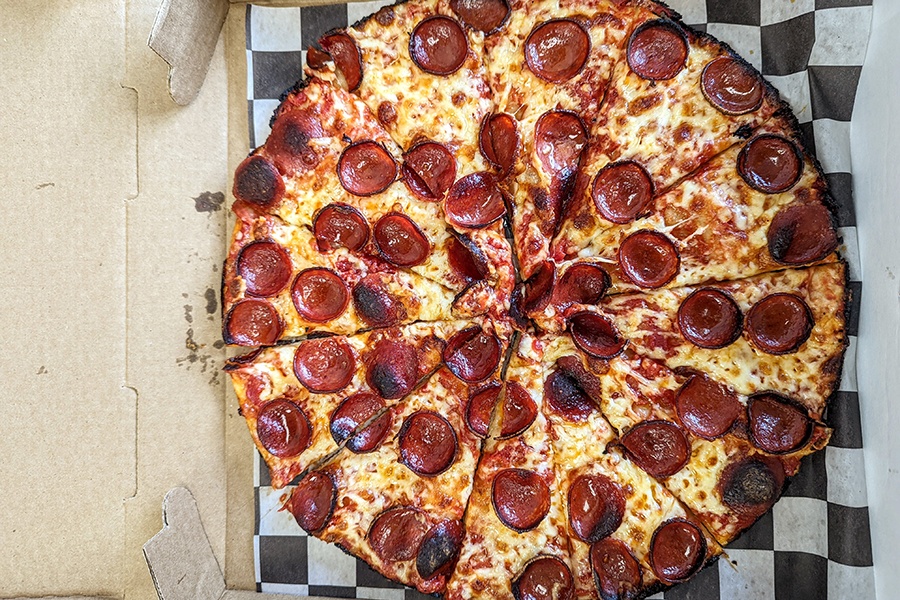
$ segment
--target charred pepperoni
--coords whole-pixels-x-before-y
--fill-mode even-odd
[[[233,194],[237,199],[245,201],[262,208],[269,208],[275,205],[282,199],[285,189],[281,175],[273,164],[263,156],[253,155],[244,160],[237,168],[233,186]]]
[[[582,475],[571,484],[568,494],[568,503],[569,523],[576,535],[583,541],[590,544],[609,536],[618,529],[622,522],[625,510],[625,495],[621,487],[605,475],[597,474],[593,475]]]
[[[577,263],[570,266],[562,275],[553,293],[554,304],[560,307],[567,307],[572,304],[593,305],[597,304],[607,291],[610,283],[609,275],[601,266],[591,263]]]
[[[360,51],[354,40],[348,35],[344,33],[336,33],[319,39],[319,43],[323,48],[333,59],[336,67],[343,78],[349,91],[354,91],[361,85],[363,74],[362,59]]]
[[[606,538],[592,544],[590,551],[590,562],[602,600],[633,600],[642,589],[642,573],[640,565],[623,542],[614,538]]]
[[[446,418],[432,411],[420,411],[409,416],[404,422],[399,434],[400,461],[420,476],[432,476],[442,473],[451,466],[457,453],[458,442],[456,433]]]
[[[283,331],[283,323],[275,308],[266,301],[253,299],[245,299],[235,304],[226,316],[224,327],[226,343],[245,346],[268,345],[274,344],[281,336]]]
[[[330,476],[320,471],[313,471],[306,475],[298,484],[291,494],[290,510],[298,524],[308,533],[313,534],[324,528],[332,515],[337,493],[334,483]]]
[[[352,291],[353,305],[358,315],[369,327],[390,327],[406,320],[407,316],[406,310],[402,303],[385,289],[384,283],[378,275],[368,275],[355,285]]]
[[[743,406],[733,390],[703,375],[694,375],[679,390],[676,400],[676,410],[682,425],[692,433],[704,439],[712,440],[726,433],[738,418],[743,410]]]
[[[306,340],[298,345],[294,355],[293,366],[295,375],[302,385],[312,392],[317,393],[334,393],[346,387],[351,381],[356,370],[356,364],[353,352],[349,345],[344,338],[336,337],[328,337],[316,339]]]
[[[426,200],[435,201],[442,199],[456,179],[457,167],[456,157],[444,146],[435,142],[426,141],[416,145],[404,155],[404,163],[401,168],[405,184],[414,194]]]
[[[552,556],[540,556],[527,564],[520,576],[512,582],[512,590],[515,600],[571,600],[574,596],[574,582],[569,567],[559,558]]]
[[[592,187],[592,198],[601,216],[614,223],[623,224],[631,222],[648,211],[653,197],[653,183],[645,169],[634,161],[612,163],[601,169],[594,180]]]
[[[368,392],[360,392],[344,399],[331,415],[330,422],[330,432],[336,443],[341,444],[346,441],[346,447],[355,453],[366,453],[374,450],[381,444],[391,427],[393,419],[392,411],[387,411],[360,431],[360,427],[370,419],[376,416],[386,405],[383,399],[376,395]]]
[[[681,303],[677,314],[679,328],[684,338],[693,344],[702,348],[713,349],[723,348],[731,344],[741,335],[742,315],[740,308],[730,295],[720,290],[709,288],[694,291]]]
[[[302,318],[312,322],[323,323],[339,317],[345,310],[349,302],[350,294],[344,281],[331,270],[323,268],[311,268],[300,272],[297,276],[291,290],[293,304]]]
[[[781,462],[769,457],[753,457],[728,465],[722,474],[719,483],[723,502],[729,507],[748,516],[759,516],[773,505],[780,495],[783,487],[785,475]]]
[[[629,41],[627,51],[627,60],[632,71],[642,78],[652,80],[666,80],[675,77],[685,66],[688,54],[688,43],[682,30],[673,22],[666,20],[656,20],[641,25],[632,35]]]
[[[428,531],[427,518],[423,512],[410,507],[397,507],[384,512],[376,518],[368,532],[368,543],[378,557],[384,562],[397,562],[410,560],[415,558]]]
[[[537,416],[537,406],[533,399],[526,389],[517,382],[509,381],[506,385],[506,392],[501,408],[501,428],[500,437],[505,438],[511,437],[521,434],[533,423]]]
[[[581,25],[569,19],[555,19],[536,26],[530,34],[525,43],[524,49],[526,65],[538,77],[552,83],[561,83],[570,79],[579,73],[586,63],[590,50],[590,37]]]
[[[692,523],[682,520],[670,520],[659,527],[655,532],[652,539],[649,557],[650,566],[659,579],[664,583],[673,584],[686,580],[696,572],[702,565],[706,557],[707,549],[706,539],[698,527]]]
[[[671,476],[681,470],[687,463],[690,457],[691,449],[690,443],[685,434],[674,424],[664,421],[648,421],[637,424],[620,439],[629,455],[636,464],[653,477],[663,478]]]
[[[260,444],[271,454],[281,458],[297,456],[309,446],[311,435],[311,428],[307,417],[297,405],[287,400],[273,400],[265,405],[258,413],[256,431]]]
[[[550,507],[550,491],[547,485],[537,473],[524,469],[512,468],[500,471],[494,478],[492,484],[492,502],[499,519],[509,528],[521,532],[533,529],[542,521],[549,511]]]
[[[463,529],[459,521],[444,520],[432,527],[426,535],[419,549],[416,559],[416,567],[419,574],[423,579],[429,579],[435,575],[447,572],[454,563],[460,552],[464,535]]]
[[[355,208],[345,204],[334,203],[325,207],[316,215],[313,225],[314,234],[320,251],[326,252],[342,247],[346,248],[351,251],[357,251],[363,248],[369,237],[369,226],[365,217]]]
[[[474,29],[489,34],[498,30],[507,19],[510,13],[510,8],[507,0],[450,0],[450,7],[464,23]]]
[[[366,358],[368,364],[366,378],[368,385],[386,399],[398,399],[410,393],[417,382],[418,374],[418,356],[415,348],[405,342],[383,339],[377,343],[374,349]]]
[[[448,342],[443,352],[443,360],[452,373],[462,380],[468,383],[475,383],[485,380],[497,369],[500,359],[501,349],[499,340],[492,334],[486,333],[479,327],[470,327],[453,335]]]
[[[795,451],[804,445],[809,438],[812,428],[812,423],[804,410],[785,399],[769,392],[752,397],[748,403],[749,422],[751,439],[755,446],[769,453],[785,453]]]
[[[423,70],[432,74],[446,76],[455,72],[464,64],[468,51],[468,40],[466,34],[458,22],[451,18],[439,15],[426,18],[416,26],[410,38],[409,51],[412,60]]]
[[[756,110],[762,103],[764,88],[762,80],[747,65],[735,58],[723,56],[710,61],[704,68],[701,78],[701,88],[704,95],[710,103],[723,113],[731,115],[744,114]]]
[[[651,289],[662,287],[671,281],[678,273],[680,266],[680,258],[674,243],[665,235],[656,231],[640,230],[630,235],[621,243],[618,255],[618,260],[622,275],[639,287]]]
[[[822,203],[792,203],[781,209],[772,220],[767,233],[768,251],[774,259],[782,264],[797,265],[822,260],[837,248],[838,240],[831,214]]]
[[[556,412],[573,421],[581,421],[587,418],[595,409],[595,403],[574,374],[563,368],[557,368],[546,378],[544,390],[544,399],[548,406]]]
[[[422,264],[429,256],[431,249],[429,241],[415,222],[406,215],[399,213],[390,213],[383,216],[375,225],[373,231],[373,238],[383,258],[392,264],[402,267],[409,267]]]
[[[780,136],[772,135],[760,135],[746,144],[739,154],[737,162],[737,170],[746,183],[757,190],[766,193],[780,193],[788,190],[799,180],[802,170],[802,158],[799,151],[793,142]]]
[[[463,228],[482,228],[501,218],[506,211],[506,207],[503,195],[498,186],[496,177],[492,174],[487,172],[476,172],[460,179],[452,186],[444,203],[446,218],[451,225]]]
[[[583,351],[592,356],[603,359],[609,359],[615,357],[623,351],[627,343],[627,339],[622,336],[609,318],[589,311],[581,311],[571,316],[568,320],[570,333],[575,344]]]
[[[777,355],[795,352],[808,338],[814,325],[814,321],[810,309],[802,298],[792,294],[779,293],[767,296],[755,304],[747,314],[745,329],[750,340],[757,348],[764,352]]]
[[[467,424],[471,430],[481,437],[488,436],[492,416],[494,408],[501,395],[502,385],[494,383],[488,386],[471,396],[466,411],[466,418]]]
[[[479,146],[482,154],[494,168],[498,170],[504,176],[508,175],[514,166],[519,147],[519,139],[517,122],[511,115],[504,113],[487,115],[482,123],[479,138]]]
[[[275,242],[259,241],[247,245],[241,250],[237,260],[237,273],[243,279],[246,286],[247,293],[256,296],[267,297],[276,295],[287,286],[293,269],[291,259],[285,250]]]

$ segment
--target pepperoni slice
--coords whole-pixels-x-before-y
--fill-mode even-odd
[[[422,70],[435,75],[447,76],[457,71],[464,63],[468,54],[468,40],[465,32],[458,22],[449,17],[438,15],[424,19],[416,26],[410,38],[409,47],[409,52],[412,59]]]
[[[389,213],[380,218],[373,228],[373,237],[380,253],[385,260],[397,266],[408,267],[419,265],[424,263],[431,251],[431,245],[425,235],[414,221],[404,214],[398,213]]]
[[[538,266],[530,277],[524,282],[523,301],[523,306],[527,314],[531,314],[543,311],[549,303],[556,279],[554,264],[550,261],[542,261]]]
[[[406,342],[383,339],[377,343],[374,349],[366,358],[368,365],[366,377],[368,385],[386,399],[398,399],[410,393],[417,382],[418,374],[418,356],[415,348]]]
[[[646,421],[636,425],[623,436],[621,441],[626,450],[637,465],[653,477],[664,478],[675,474],[687,464],[691,451],[690,443],[684,433],[674,424],[664,421]]]
[[[479,248],[468,237],[451,230],[452,237],[447,250],[448,262],[453,272],[467,284],[485,279],[488,274],[488,268],[486,258]]]
[[[583,123],[579,117],[573,113],[555,110],[544,113],[538,120],[535,127],[535,151],[545,171],[550,174],[565,176],[574,172],[577,168],[587,141],[587,134]]]
[[[290,257],[284,249],[275,242],[259,241],[247,245],[241,250],[237,260],[237,273],[244,281],[248,294],[265,297],[276,295],[285,288],[289,281],[293,269]]]
[[[273,124],[271,133],[265,144],[267,152],[280,172],[289,175],[301,170],[313,169],[319,162],[319,156],[315,149],[309,145],[310,140],[317,138],[325,137],[323,126],[318,116],[310,112],[297,110],[282,112],[278,114]]]
[[[570,79],[579,73],[586,63],[590,50],[590,37],[581,25],[570,19],[554,19],[546,22],[534,28],[525,42],[524,50],[526,65],[538,77],[552,83],[561,83]]]
[[[400,461],[420,476],[432,476],[442,473],[451,466],[457,453],[458,443],[456,432],[446,418],[432,411],[419,411],[406,418],[399,433]]]
[[[405,561],[415,558],[428,531],[427,520],[423,512],[410,507],[397,507],[384,512],[375,519],[368,533],[369,544],[375,553],[384,562]]]
[[[358,429],[386,406],[385,401],[375,394],[367,392],[360,392],[344,399],[331,415],[330,422],[330,432],[336,443],[340,444],[349,439],[345,446],[355,453],[366,453],[374,450],[381,444],[391,427],[393,419],[392,411],[388,411],[361,430]]]
[[[680,266],[680,260],[678,252],[672,240],[662,233],[646,230],[641,230],[631,234],[621,243],[618,254],[619,265],[624,276],[636,285],[643,288],[659,288],[670,282],[678,273]]]
[[[311,268],[300,272],[297,276],[292,287],[292,297],[293,303],[300,316],[306,320],[319,323],[323,323],[339,317],[345,310],[349,302],[350,294],[344,281],[331,270],[323,268]]]
[[[541,556],[528,563],[520,576],[511,585],[513,595],[516,600],[571,600],[574,596],[574,582],[569,567],[559,558],[552,556]]]
[[[756,303],[747,314],[745,329],[750,340],[757,348],[764,352],[777,355],[795,352],[808,338],[815,323],[810,310],[804,300],[794,294],[778,293],[767,296]]]
[[[346,340],[338,337],[327,337],[304,341],[298,345],[294,355],[293,366],[295,375],[302,385],[312,392],[317,393],[334,393],[346,387],[352,379],[356,369],[354,354]]]
[[[690,578],[702,565],[705,559],[707,551],[707,542],[699,528],[692,523],[682,520],[670,520],[660,526],[655,532],[652,539],[649,558],[650,566],[659,579],[666,584],[674,584]]]
[[[620,540],[608,537],[592,544],[590,551],[590,562],[602,600],[630,600],[636,597],[642,586],[642,573],[640,565],[626,545]]]
[[[762,103],[764,88],[761,79],[743,62],[731,57],[723,56],[710,61],[704,68],[701,78],[701,88],[704,95],[710,103],[725,114],[734,115],[744,114],[756,110]]]
[[[642,78],[650,80],[666,80],[675,77],[686,65],[688,53],[688,45],[685,35],[677,25],[667,20],[656,20],[641,25],[632,35],[629,41],[627,51],[627,61],[632,71]]]
[[[758,448],[771,453],[786,453],[799,449],[808,439],[812,430],[812,424],[805,411],[789,401],[774,394],[768,393],[752,397],[748,403],[749,425],[752,441]]]
[[[603,359],[609,359],[615,357],[623,351],[627,343],[627,339],[620,335],[612,321],[606,317],[589,311],[582,311],[573,315],[568,319],[571,336],[576,345],[583,351],[592,356]]]
[[[558,283],[553,292],[554,305],[566,307],[572,304],[593,305],[597,304],[606,292],[610,284],[609,276],[605,270],[598,265],[590,263],[576,263],[568,268],[561,276]]]
[[[514,166],[519,147],[519,139],[517,122],[511,115],[503,113],[489,115],[483,120],[479,137],[479,145],[481,153],[495,169],[499,170],[503,176],[508,175]]]
[[[494,383],[472,395],[467,406],[466,413],[466,420],[467,424],[471,430],[481,437],[485,437],[488,435],[493,411],[496,404],[500,397],[502,389],[502,385]]]
[[[487,379],[498,367],[500,360],[501,349],[499,340],[492,334],[484,332],[481,328],[476,326],[459,331],[450,338],[443,352],[443,360],[452,373],[462,380],[468,383],[476,383]]]
[[[397,324],[407,319],[407,314],[404,306],[401,301],[388,292],[385,288],[384,283],[379,275],[375,274],[366,276],[355,285],[352,291],[354,307],[359,317],[370,327],[389,327]]]
[[[348,35],[344,33],[335,33],[319,39],[319,43],[322,47],[333,59],[336,67],[342,76],[350,92],[354,91],[361,85],[363,74],[362,57],[359,49],[354,40]]]
[[[498,517],[504,525],[516,531],[523,532],[535,528],[544,518],[548,514],[550,507],[550,491],[547,485],[537,473],[528,470],[515,468],[501,470],[493,479],[491,492],[493,505]]]
[[[719,482],[723,502],[732,509],[749,516],[758,516],[765,512],[776,502],[782,491],[785,475],[781,461],[768,457],[753,457],[728,465],[722,474]]]
[[[622,523],[625,510],[625,496],[621,487],[604,474],[581,475],[570,486],[568,496],[569,523],[576,535],[582,540],[590,544],[607,537],[617,530]]]
[[[738,418],[743,410],[743,406],[733,390],[703,375],[694,375],[680,389],[676,398],[676,410],[682,425],[692,433],[704,439],[712,440],[726,433]]]
[[[268,345],[274,344],[281,336],[283,329],[283,323],[275,308],[266,301],[251,299],[245,299],[235,304],[225,318],[224,335],[226,343],[245,346]]]
[[[306,475],[298,484],[291,494],[290,510],[299,526],[311,535],[324,528],[333,513],[337,495],[337,490],[331,477],[324,473],[317,471],[313,471]]]
[[[792,203],[779,211],[772,220],[767,233],[768,248],[771,255],[778,262],[790,265],[797,265],[822,260],[837,248],[838,240],[831,214],[822,203]]]
[[[352,251],[357,251],[363,248],[369,237],[369,226],[365,217],[355,208],[345,204],[334,203],[326,206],[316,215],[313,225],[314,232],[320,251],[326,252],[342,247]]]
[[[357,196],[369,196],[385,191],[397,177],[397,165],[389,152],[379,143],[369,140],[355,143],[344,149],[338,162],[337,170],[340,181],[345,190]]]
[[[262,446],[271,454],[281,458],[297,456],[309,446],[311,435],[311,428],[307,417],[297,405],[287,400],[273,400],[265,405],[259,412],[257,416],[257,436]]]
[[[595,405],[590,396],[573,373],[566,369],[558,368],[546,378],[544,390],[544,398],[547,405],[556,412],[573,421],[584,421],[595,409]]]
[[[427,141],[417,144],[404,155],[404,163],[401,168],[404,180],[407,186],[414,194],[426,200],[435,201],[442,199],[456,179],[457,167],[457,161],[453,154],[443,145],[435,142]]]
[[[802,158],[799,151],[793,142],[780,136],[772,135],[760,135],[746,144],[739,154],[737,162],[737,170],[746,183],[757,190],[766,193],[779,193],[789,190],[799,179],[802,171]]]
[[[458,556],[461,549],[464,533],[462,526],[458,520],[446,520],[438,523],[429,530],[420,547],[416,559],[416,567],[419,574],[423,579],[428,579],[437,574],[445,573],[453,564]]]
[[[632,161],[612,163],[601,169],[594,180],[592,187],[592,198],[601,216],[614,223],[625,224],[633,221],[648,211],[653,197],[653,184],[649,175],[642,166]]]
[[[270,208],[276,204],[282,199],[285,189],[283,179],[274,165],[264,157],[258,155],[254,155],[245,159],[236,169],[233,187],[233,194],[237,199],[245,201],[262,208]]]
[[[474,29],[489,34],[498,30],[507,19],[510,13],[510,8],[507,0],[450,0],[450,7],[464,23]]]
[[[735,341],[740,335],[742,323],[742,314],[740,308],[730,295],[720,290],[709,288],[694,291],[681,304],[677,312],[679,328],[684,338],[693,344],[702,348],[715,349],[726,347]]]
[[[318,49],[310,44],[307,50],[307,65],[314,70],[319,70],[326,66],[326,65],[331,59],[329,54]]]
[[[537,415],[537,405],[526,389],[517,382],[509,381],[506,385],[506,392],[503,404],[501,406],[501,429],[500,436],[504,438],[513,437],[520,434],[530,427]]]
[[[482,228],[501,218],[506,211],[506,207],[503,195],[498,186],[496,177],[492,174],[487,172],[476,172],[460,179],[452,186],[444,203],[446,218],[451,225],[464,228]]]

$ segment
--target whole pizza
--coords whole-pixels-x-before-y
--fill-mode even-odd
[[[226,364],[252,437],[300,528],[361,558],[390,579],[448,598],[633,599],[690,579],[773,505],[804,457],[826,446],[831,430],[822,422],[828,399],[837,386],[845,347],[846,275],[823,172],[803,148],[793,114],[759,73],[721,42],[685,27],[671,9],[648,0],[413,0],[385,8],[349,28],[328,33],[307,54],[307,78],[285,94],[272,119],[271,136],[237,167],[234,182],[236,224],[223,279],[224,340],[257,349]]]

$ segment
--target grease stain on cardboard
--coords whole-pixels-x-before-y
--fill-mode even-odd
[[[198,196],[193,198],[195,205],[195,210],[199,213],[206,213],[210,214],[221,210],[225,200],[225,196],[223,192],[214,192],[204,191]]]
[[[221,385],[220,371],[217,367],[215,358],[210,353],[202,351],[208,345],[195,340],[195,332],[193,326],[194,319],[193,314],[194,307],[190,304],[184,304],[184,318],[188,326],[185,333],[185,348],[189,351],[186,355],[175,359],[176,365],[191,370],[192,365],[199,365],[200,373],[212,372],[208,385]],[[218,350],[224,347],[224,342],[217,340],[211,345]],[[210,308],[208,294],[204,294],[207,298],[207,312]],[[218,304],[216,300],[213,312],[217,312]],[[214,296],[214,291],[209,288],[207,292],[212,291]],[[188,294],[182,294],[186,299]]]

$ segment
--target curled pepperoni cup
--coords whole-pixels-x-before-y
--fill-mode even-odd
[[[356,284],[352,290],[353,304],[357,314],[365,324],[371,327],[389,327],[397,324],[405,320],[407,316],[405,308],[401,301],[384,288],[383,281],[376,275],[369,275]]]
[[[501,429],[500,434],[501,438],[509,438],[520,434],[530,427],[536,418],[538,412],[536,403],[526,389],[517,382],[509,381],[506,385],[506,392],[501,408]]]
[[[446,471],[452,464],[457,454],[458,442],[456,433],[446,418],[432,411],[420,411],[411,415],[403,422],[399,435],[400,461],[420,476],[434,476]]]
[[[439,15],[425,18],[416,26],[410,38],[409,51],[411,57],[418,67],[427,72],[436,75],[446,76],[455,72],[464,64],[468,51],[468,40],[465,32],[458,22],[449,17]]]
[[[489,34],[498,30],[506,21],[510,13],[510,7],[507,0],[450,0],[450,7],[465,24],[474,29]]]
[[[397,165],[389,152],[380,144],[370,140],[354,143],[344,149],[338,162],[337,169],[340,181],[345,190],[357,196],[369,196],[385,191],[397,177]]]
[[[798,265],[822,260],[837,248],[838,240],[831,214],[822,203],[792,203],[779,211],[772,220],[767,233],[767,242],[770,255],[779,263],[791,265]]]
[[[777,454],[795,451],[804,445],[809,438],[812,431],[812,423],[805,410],[786,399],[770,393],[753,396],[748,403],[749,427],[753,444],[764,451]]]
[[[361,85],[363,74],[362,59],[360,51],[355,42],[350,36],[344,33],[336,33],[319,39],[319,44],[332,58],[338,71],[343,78],[349,91],[354,91]]]
[[[626,545],[621,541],[614,538],[606,538],[592,544],[590,551],[590,561],[597,588],[603,600],[629,600],[636,597],[642,588],[642,571],[640,565]]]
[[[466,410],[466,421],[469,428],[480,437],[486,437],[489,432],[491,420],[494,408],[501,396],[502,387],[501,384],[493,383],[474,394],[470,398]]]
[[[244,160],[236,169],[233,187],[234,198],[245,201],[262,208],[270,208],[279,202],[283,196],[285,189],[283,179],[274,165],[264,157],[257,155],[253,155]]]
[[[307,55],[306,60],[309,67],[314,70],[319,70],[325,67],[326,65],[331,59],[329,54],[320,50],[314,46],[310,45],[307,49]]]
[[[568,369],[559,367],[546,378],[544,389],[544,399],[547,405],[555,412],[572,421],[584,421],[595,409],[595,404],[585,387],[575,374]]]
[[[728,465],[721,476],[719,483],[723,502],[729,507],[741,513],[749,515],[761,515],[775,503],[782,491],[785,476],[782,463],[769,457],[753,457]]]
[[[668,521],[660,526],[655,532],[652,539],[649,556],[649,563],[656,576],[663,582],[667,584],[673,584],[681,582],[689,578],[699,570],[705,560],[707,552],[707,540],[697,526],[687,521],[677,519]]]
[[[312,392],[317,393],[332,393],[340,391],[350,383],[356,370],[356,364],[353,352],[346,340],[338,337],[327,337],[323,338],[306,340],[298,345],[294,355],[293,364],[294,373],[302,385]]]
[[[235,304],[225,317],[224,332],[225,341],[230,344],[245,346],[269,345],[273,344],[281,337],[283,330],[282,320],[273,306],[264,300],[246,299]]]
[[[298,484],[291,494],[290,511],[300,527],[310,534],[317,532],[324,528],[331,517],[336,500],[337,491],[333,481],[329,475],[319,471],[313,471],[306,475]]]
[[[443,353],[443,360],[452,373],[462,380],[468,383],[476,383],[484,380],[494,373],[500,363],[501,351],[500,342],[494,335],[485,332],[478,326],[465,329],[453,335],[448,341]]]
[[[361,426],[374,417],[386,406],[384,400],[375,394],[367,392],[360,392],[344,399],[331,415],[330,422],[330,432],[336,443],[341,444],[347,441],[346,446],[355,453],[362,453],[369,452],[377,448],[384,439],[392,423],[392,412],[388,411],[361,430]]]
[[[373,350],[365,359],[367,363],[366,381],[378,394],[387,399],[398,399],[410,393],[417,382],[418,374],[418,356],[415,348],[404,342],[385,339],[378,342]]]
[[[404,156],[404,162],[401,168],[404,181],[408,188],[420,198],[430,201],[437,201],[442,199],[456,179],[457,167],[457,161],[453,154],[444,146],[436,142],[426,141],[413,146]]]
[[[628,342],[619,332],[611,320],[604,316],[588,311],[581,311],[568,318],[569,329],[573,340],[580,349],[591,356],[603,359],[610,359],[621,353]]]
[[[257,436],[262,446],[271,454],[281,458],[297,456],[309,446],[311,435],[311,428],[307,417],[297,405],[287,400],[273,400],[265,405],[259,412],[257,416]]]
[[[538,120],[535,126],[535,151],[545,171],[554,175],[568,176],[576,171],[583,151],[587,143],[587,133],[582,120],[572,112],[554,110],[544,113]]]
[[[512,582],[511,586],[513,595],[516,600],[571,600],[574,596],[574,581],[570,569],[561,559],[554,556],[539,556],[528,563],[520,576]]]
[[[709,288],[694,291],[680,305],[677,315],[679,328],[683,337],[693,344],[702,348],[713,349],[723,348],[731,344],[741,335],[742,315],[740,308],[730,295],[720,290]]]
[[[653,477],[665,478],[677,473],[687,464],[691,451],[690,443],[683,431],[674,424],[664,421],[647,421],[638,424],[628,431],[621,439],[622,444],[629,455],[636,464]]]
[[[809,308],[803,299],[793,294],[777,293],[765,297],[756,303],[747,314],[745,328],[748,337],[755,347],[764,352],[777,355],[795,352],[808,338],[814,325],[814,320]]]
[[[631,222],[648,211],[653,197],[653,184],[649,175],[643,167],[632,161],[611,163],[599,171],[592,184],[592,197],[598,211],[602,217],[614,223],[623,224]]]
[[[640,77],[650,80],[666,80],[675,77],[686,65],[688,54],[688,42],[681,28],[671,21],[661,19],[646,23],[637,28],[629,40],[627,50],[627,61],[632,71]]]
[[[499,113],[486,116],[482,123],[479,136],[479,147],[482,154],[490,164],[504,176],[508,175],[515,163],[519,148],[519,139],[517,121],[511,115],[504,113]]]
[[[780,193],[788,190],[797,182],[801,175],[803,163],[799,150],[793,142],[780,136],[772,135],[760,135],[747,143],[738,155],[737,166],[738,172],[747,184],[759,191],[766,193]]]
[[[521,532],[533,529],[541,522],[548,513],[550,508],[550,491],[546,483],[537,473],[525,469],[511,468],[500,471],[493,479],[491,492],[493,505],[497,515],[503,524],[512,529]]]
[[[555,19],[544,23],[535,27],[525,42],[524,49],[526,65],[538,77],[552,83],[561,83],[570,79],[579,73],[586,63],[590,50],[590,37],[581,25],[570,19]]]
[[[355,208],[345,204],[334,203],[326,206],[316,215],[313,225],[313,230],[320,251],[329,251],[342,247],[352,251],[358,251],[365,245],[369,237],[369,225],[365,217]]]
[[[606,292],[610,284],[610,278],[606,271],[598,265],[590,263],[577,263],[570,266],[562,275],[553,292],[554,304],[561,307],[566,307],[573,304],[594,305],[598,303]]]
[[[375,554],[384,562],[397,562],[410,560],[415,558],[428,531],[427,517],[422,511],[409,507],[397,507],[381,513],[372,524],[367,535],[368,541]]]
[[[389,213],[380,218],[373,228],[373,238],[382,257],[392,264],[402,267],[409,267],[422,264],[429,257],[431,246],[427,238],[415,222],[406,215],[399,213]]]
[[[447,248],[447,260],[452,271],[466,284],[485,279],[489,272],[486,256],[469,237],[451,230],[452,237]]]
[[[621,487],[605,475],[597,474],[593,475],[583,475],[576,479],[569,488],[568,501],[569,523],[576,535],[582,540],[590,544],[605,538],[618,529],[622,522],[625,510],[625,496]]]
[[[345,310],[349,302],[350,294],[344,281],[331,270],[323,268],[311,268],[300,272],[295,279],[291,292],[293,304],[301,317],[306,320],[318,323],[323,323],[339,317]]]
[[[762,103],[764,92],[764,86],[760,77],[752,71],[750,67],[741,61],[732,57],[724,56],[710,61],[704,68],[701,78],[701,88],[704,95],[709,102],[724,114],[735,115],[744,114],[758,109]]]
[[[451,225],[463,228],[482,228],[501,218],[506,211],[506,207],[503,195],[497,184],[497,179],[493,174],[486,172],[476,172],[460,179],[452,186],[444,203],[446,218]]]
[[[537,267],[529,278],[524,282],[523,289],[523,307],[527,315],[538,312],[543,311],[549,303],[556,279],[556,271],[551,261],[542,261]]]
[[[740,416],[744,409],[736,393],[729,388],[703,375],[693,375],[678,391],[676,399],[676,411],[683,426],[696,436],[706,439],[712,440],[726,433]]]
[[[285,250],[275,242],[259,241],[247,245],[241,250],[237,260],[237,273],[243,279],[246,286],[247,293],[256,296],[269,297],[277,294],[285,288],[290,280],[293,269],[291,259]]]
[[[650,289],[662,287],[671,281],[678,273],[680,266],[680,257],[673,241],[665,235],[655,231],[641,230],[631,234],[621,243],[618,253],[618,260],[622,275],[639,287]]]
[[[438,523],[429,530],[421,544],[416,559],[416,568],[419,575],[424,579],[428,579],[437,574],[444,574],[452,567],[461,549],[464,533],[462,526],[459,521],[451,520],[446,520]]]

